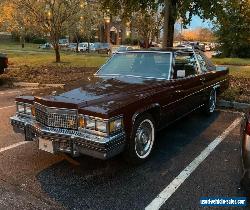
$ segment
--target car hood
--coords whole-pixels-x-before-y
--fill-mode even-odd
[[[129,103],[146,97],[154,91],[156,90],[154,86],[158,86],[162,83],[166,84],[166,81],[158,81],[150,79],[146,79],[133,77],[120,77],[108,78],[94,77],[87,82],[78,88],[74,89],[62,94],[58,95],[41,98],[36,97],[35,101],[52,107],[71,108],[76,108],[85,111],[94,112],[94,113],[98,112],[104,114],[106,114],[124,106]],[[152,88],[152,91],[148,90]]]

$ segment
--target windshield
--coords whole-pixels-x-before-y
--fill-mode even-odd
[[[171,53],[146,52],[132,52],[128,53],[120,53],[116,54],[99,70],[98,75],[115,75],[134,76],[147,77],[160,78],[164,78],[168,80],[171,69]]]

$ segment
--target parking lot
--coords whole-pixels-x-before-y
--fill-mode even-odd
[[[241,190],[239,185],[240,177],[240,137],[239,124],[241,116],[239,113],[222,110],[218,110],[212,116],[208,117],[199,112],[194,113],[158,133],[156,146],[151,159],[142,165],[133,167],[126,164],[120,156],[110,160],[104,161],[85,156],[73,160],[62,154],[54,155],[38,150],[37,142],[24,143],[21,135],[14,134],[9,123],[9,117],[15,113],[14,99],[17,95],[31,92],[27,90],[17,90],[13,89],[0,91],[0,116],[1,120],[0,129],[0,201],[1,209],[134,209],[151,209],[152,200],[159,204],[158,194],[164,195],[168,194],[161,205],[161,209],[203,209],[199,204],[200,197],[209,196],[234,197],[246,196],[245,192]],[[208,157],[198,163],[194,160],[216,140],[222,140],[218,146],[209,150]],[[190,163],[197,164],[192,169],[188,168],[188,175],[178,177]],[[172,181],[178,181],[179,185]]]

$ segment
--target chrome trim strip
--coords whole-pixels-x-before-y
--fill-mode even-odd
[[[185,99],[191,96],[201,92],[209,88],[214,87],[216,88],[221,86],[218,84],[221,83],[227,80],[228,79],[225,79],[212,85],[206,87],[200,90],[186,96],[182,98],[170,103],[166,105],[162,106],[164,108],[175,103]]]
[[[42,106],[42,107],[51,109],[60,110],[66,111],[64,110],[69,111],[78,111],[78,109],[72,109],[64,108],[52,107],[46,106],[40,103],[36,102],[34,102],[34,105]]]

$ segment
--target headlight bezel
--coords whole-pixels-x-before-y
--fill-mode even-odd
[[[121,115],[107,119],[100,118],[87,115],[79,114],[78,119],[78,127],[79,131],[92,133],[95,134],[102,136],[111,136],[123,130],[124,126],[123,127],[123,116]],[[122,122],[121,124],[121,128],[120,129],[111,131],[110,126],[112,122],[116,121],[119,120]],[[95,122],[93,126],[88,127],[88,120],[91,120]]]
[[[28,103],[16,101],[16,111],[17,115],[19,115],[27,117],[34,117],[33,112],[34,107],[33,106],[35,105]]]

